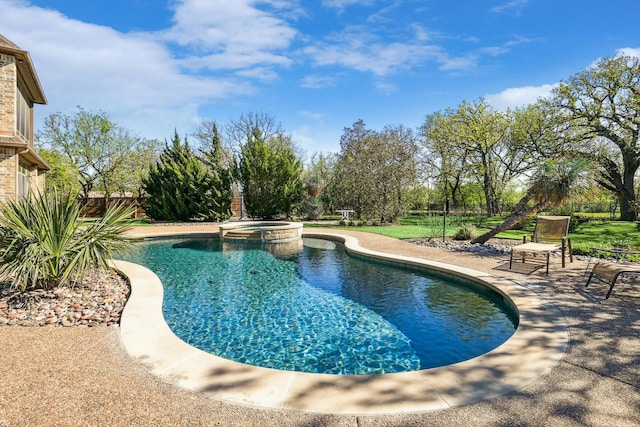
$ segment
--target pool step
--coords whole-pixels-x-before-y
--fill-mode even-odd
[[[229,230],[225,235],[225,239],[240,240],[256,240],[261,241],[261,234],[260,230],[245,230],[239,229],[237,230]]]

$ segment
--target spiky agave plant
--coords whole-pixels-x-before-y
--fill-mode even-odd
[[[109,207],[101,219],[84,225],[80,220],[81,208],[74,197],[69,196],[63,197],[53,190],[7,202],[0,209],[0,281],[10,281],[13,287],[23,290],[31,288],[42,288],[49,289],[62,285],[75,286],[90,269],[109,269],[108,263],[115,251],[128,247],[132,242],[122,234],[130,227],[133,208],[119,205]]]

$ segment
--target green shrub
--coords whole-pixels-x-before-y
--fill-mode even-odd
[[[617,237],[619,238],[613,237],[615,238],[610,238],[605,246],[607,247],[623,249],[631,249],[633,248],[633,244],[631,239],[627,237]]]
[[[476,235],[476,229],[474,225],[469,223],[463,223],[453,236],[452,235],[453,240],[468,240],[473,239]]]
[[[0,216],[0,277],[0,281],[10,281],[12,287],[22,290],[33,288],[42,288],[49,289],[62,285],[76,285],[90,268],[109,269],[108,263],[115,251],[128,247],[131,241],[121,234],[130,227],[134,207],[110,206],[101,219],[88,223],[82,224],[79,219],[81,208],[74,197],[61,197],[55,192],[47,192],[7,202],[2,206]]]
[[[216,155],[212,153],[204,160],[200,159],[187,142],[182,143],[176,131],[171,145],[167,145],[156,163],[151,166],[147,176],[143,181],[143,189],[148,195],[145,210],[147,214],[155,220],[172,221],[201,221],[224,220],[231,216],[231,174],[226,168],[217,163]]]
[[[578,214],[571,216],[569,227],[569,232],[572,233],[576,231],[580,225],[588,223],[597,220],[592,217],[587,216]]]
[[[304,201],[299,209],[300,213],[305,219],[314,220],[318,220],[323,212],[323,204],[319,198],[312,197],[305,200]]]

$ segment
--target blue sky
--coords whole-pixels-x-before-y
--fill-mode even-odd
[[[341,131],[361,118],[373,129],[399,124],[416,129],[424,120],[424,115],[485,97],[497,110],[525,105],[548,93],[553,86],[604,57],[623,53],[640,56],[640,3],[636,0],[472,0],[464,1],[420,0],[0,0],[0,33],[30,53],[48,99],[48,106],[36,106],[36,126],[40,128],[45,117],[54,112],[73,113],[77,107],[108,112],[112,120],[142,138],[170,139],[175,129],[184,136],[205,118],[225,123],[247,112],[263,112],[275,117],[309,156],[317,151],[338,151]]]

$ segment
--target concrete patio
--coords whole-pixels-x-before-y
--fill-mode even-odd
[[[596,282],[585,289],[585,261],[577,261],[562,270],[558,261],[552,263],[549,277],[540,271],[527,274],[508,270],[508,256],[481,256],[420,246],[380,236],[348,231],[364,247],[374,250],[439,261],[474,269],[516,281],[554,304],[563,314],[569,329],[569,348],[563,359],[545,376],[509,394],[483,401],[442,410],[391,415],[328,415],[286,410],[261,409],[218,401],[203,394],[189,391],[159,379],[128,355],[122,346],[119,328],[52,328],[0,327],[0,346],[2,361],[0,368],[0,426],[96,425],[121,426],[141,425],[380,426],[467,425],[480,426],[535,425],[544,426],[637,426],[640,422],[640,286],[630,286],[631,280],[619,281],[610,299],[603,300],[608,286]],[[205,232],[216,231],[216,227],[191,226],[188,231]],[[164,228],[167,233],[184,231],[183,227]]]

